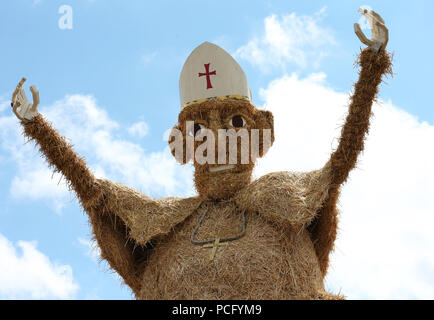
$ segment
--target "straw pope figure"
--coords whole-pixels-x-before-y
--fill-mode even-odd
[[[258,109],[251,103],[251,95],[244,72],[230,55],[215,45],[205,42],[193,51],[185,63],[180,79],[181,111],[173,131],[178,131],[183,139],[181,157],[173,147],[172,152],[182,164],[192,160],[194,167],[194,181],[198,195],[190,198],[175,198],[153,199],[135,190],[117,183],[95,178],[84,161],[38,112],[39,93],[32,85],[33,103],[28,102],[23,87],[24,77],[12,95],[13,111],[21,121],[26,136],[36,142],[50,165],[64,176],[87,213],[102,256],[133,291],[137,299],[338,299],[343,297],[325,291],[323,281],[328,269],[329,255],[333,248],[337,230],[337,203],[340,187],[346,180],[364,146],[365,135],[368,131],[371,108],[384,74],[392,72],[390,58],[386,50],[388,31],[382,18],[374,11],[360,10],[368,18],[372,31],[371,39],[366,38],[357,23],[354,30],[360,40],[369,47],[362,50],[358,59],[361,70],[351,98],[349,109],[337,148],[322,169],[304,173],[280,172],[270,173],[252,182],[251,177],[255,159],[252,155],[246,163],[239,162],[241,146],[238,138],[237,161],[231,164],[208,161],[204,163],[189,155],[186,144],[190,138],[197,150],[201,142],[195,137],[208,130],[216,134],[223,129],[269,132],[270,145],[274,139],[273,115],[268,111]],[[263,134],[259,139],[257,156],[261,157],[267,150]],[[214,145],[217,151],[228,142],[219,141]],[[189,130],[187,122],[193,123]],[[170,143],[176,138],[173,134]]]

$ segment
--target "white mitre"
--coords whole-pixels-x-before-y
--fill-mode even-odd
[[[230,54],[218,46],[209,42],[205,42],[194,49],[187,59],[182,70],[179,83],[181,106],[182,109],[189,105],[205,101],[210,98],[227,99],[227,98],[236,99],[241,99],[251,101],[251,94],[246,76],[243,70]]]

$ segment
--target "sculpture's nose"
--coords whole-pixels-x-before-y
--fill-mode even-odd
[[[212,110],[209,115],[209,129],[212,130],[215,137],[218,137],[218,130],[223,128],[222,125],[220,117],[220,112],[219,114],[218,110]]]
[[[214,150],[215,158],[215,162],[217,165],[218,161],[219,153],[224,151],[219,149],[219,137],[218,139],[219,130],[224,129],[224,128],[223,124],[221,120],[220,113],[218,110],[212,110],[209,115],[208,123],[209,127],[213,134],[214,140],[214,144],[215,150]],[[219,156],[222,157],[222,155]]]

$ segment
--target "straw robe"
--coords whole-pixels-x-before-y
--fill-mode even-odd
[[[322,169],[306,173],[278,172],[269,174],[256,180],[238,192],[230,199],[221,202],[209,201],[199,196],[185,199],[176,198],[152,199],[133,189],[105,180],[96,179],[86,166],[84,160],[75,154],[71,146],[39,114],[29,121],[22,121],[25,135],[36,141],[50,165],[63,174],[76,194],[84,210],[88,213],[94,236],[100,246],[102,256],[121,277],[139,299],[317,299],[341,298],[324,291],[323,280],[328,268],[328,260],[336,235],[338,213],[336,207],[340,185],[346,181],[349,172],[356,164],[357,156],[363,148],[365,135],[368,130],[372,104],[383,74],[390,71],[390,58],[385,50],[375,53],[369,50],[363,50],[358,61],[361,66],[359,79],[355,86],[339,145]],[[242,223],[241,212],[245,212],[247,224],[245,236],[224,246],[218,247],[213,260],[209,259],[211,249],[192,244],[189,238],[204,209],[204,205],[208,207],[208,213],[197,233],[197,239],[204,240],[234,235],[240,232]]]

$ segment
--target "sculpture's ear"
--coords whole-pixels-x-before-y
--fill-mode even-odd
[[[186,135],[186,131],[185,131],[178,122],[172,129],[168,141],[169,145],[172,155],[176,158],[177,162],[183,165],[187,163],[191,160],[191,152],[187,152],[187,140],[190,139],[192,140],[190,146],[193,146],[195,140],[191,137]]]
[[[269,111],[261,110],[257,110],[255,115],[255,119],[256,129],[260,129],[259,142],[259,157],[263,157],[274,142],[274,119],[273,114]]]

